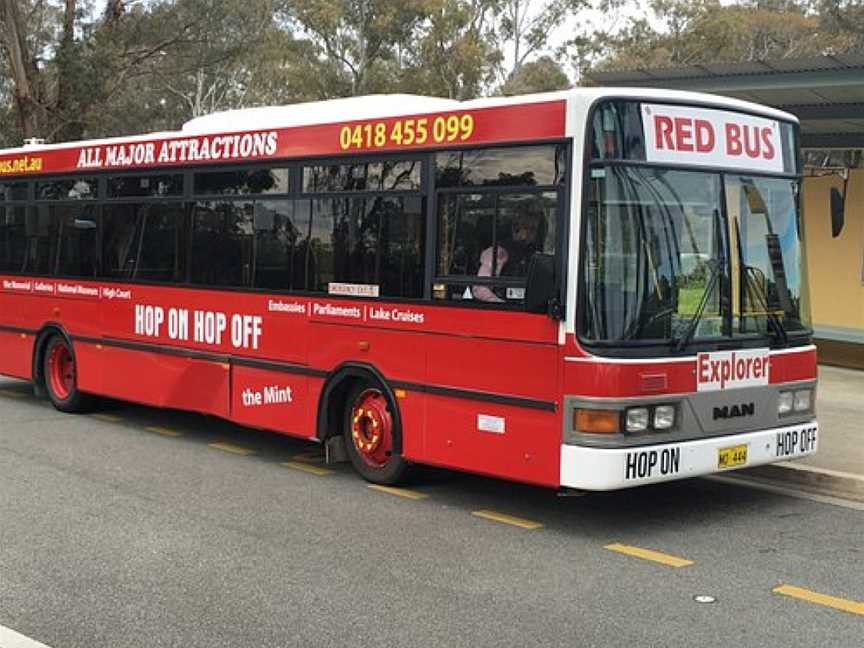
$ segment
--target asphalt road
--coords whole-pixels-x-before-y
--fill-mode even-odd
[[[54,648],[358,646],[569,646],[810,646],[852,648],[864,645],[864,506],[820,502],[704,479],[614,493],[562,498],[547,490],[431,469],[419,471],[408,492],[397,494],[371,489],[344,464],[324,470],[311,459],[315,445],[235,427],[211,418],[113,403],[96,415],[63,415],[31,396],[27,384],[0,380],[0,648],[10,629]]]

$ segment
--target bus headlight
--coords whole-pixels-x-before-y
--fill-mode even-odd
[[[675,426],[675,407],[671,405],[661,405],[654,408],[653,427],[657,430],[668,430]]]
[[[811,390],[807,389],[803,390],[794,391],[794,402],[793,407],[796,412],[802,412],[809,411],[811,407]]]
[[[794,397],[793,392],[782,392],[779,394],[778,405],[778,414],[782,416],[791,412],[793,408]]]
[[[626,424],[626,430],[629,432],[637,432],[647,430],[649,422],[649,410],[645,407],[637,407],[627,409],[625,418]]]

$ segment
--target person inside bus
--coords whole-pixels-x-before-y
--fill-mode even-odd
[[[519,203],[511,220],[510,236],[502,241],[494,249],[492,245],[481,252],[478,277],[498,277],[527,278],[529,261],[535,253],[542,252],[547,230],[546,218],[539,200],[532,200]],[[480,285],[474,285],[471,290],[473,298],[481,301],[502,303],[510,299],[521,299],[524,294],[524,289],[518,289]]]

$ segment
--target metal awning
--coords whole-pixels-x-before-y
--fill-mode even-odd
[[[829,56],[750,62],[735,64],[714,64],[683,66],[668,68],[589,72],[588,77],[596,85],[637,86],[709,92],[769,105],[797,115],[801,121],[803,146],[818,148],[864,147],[864,51]]]

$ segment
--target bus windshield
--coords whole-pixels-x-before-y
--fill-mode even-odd
[[[809,333],[798,208],[798,180],[617,163],[591,166],[591,190],[584,231],[581,336],[586,342],[604,346],[661,344],[682,349],[692,342],[726,341],[730,338],[770,338],[776,346],[797,333]]]

